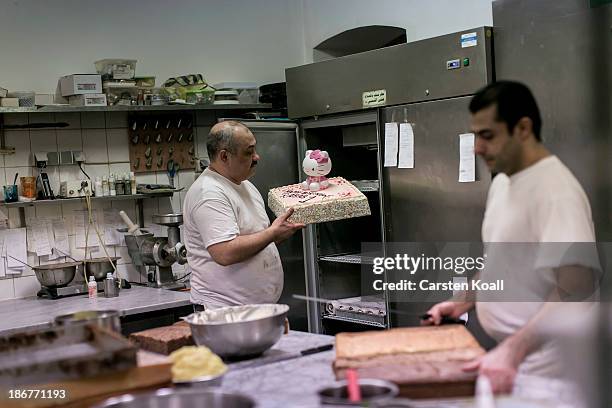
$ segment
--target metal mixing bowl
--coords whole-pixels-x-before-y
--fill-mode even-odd
[[[68,262],[66,263],[53,264],[37,266],[33,268],[36,276],[41,285],[48,288],[54,288],[67,286],[74,278],[77,268],[80,263],[76,262]]]
[[[60,325],[85,324],[92,324],[121,334],[120,312],[116,310],[100,310],[98,311],[90,310],[88,311],[83,311],[57,316],[54,320],[55,324]]]
[[[284,331],[285,319],[290,306],[279,304],[263,304],[259,305],[252,305],[228,307],[207,310],[192,314],[184,318],[190,325],[195,344],[207,346],[213,352],[223,358],[233,358],[259,355],[274,345],[280,338]]]
[[[220,390],[212,388],[208,388],[199,390],[195,389],[188,389],[174,390],[166,388],[149,394],[131,395],[130,394],[119,397],[111,398],[94,408],[148,408],[152,407],[159,408],[254,408],[256,405],[253,399],[241,394],[224,392]]]
[[[105,258],[99,258],[87,259],[83,261],[83,266],[87,275],[87,277],[94,276],[95,280],[98,281],[105,280],[107,273],[114,273],[113,262],[116,266],[117,260],[121,258],[117,257],[111,257],[112,263],[108,258],[104,257]]]

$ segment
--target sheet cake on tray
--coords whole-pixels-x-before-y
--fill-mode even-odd
[[[296,184],[270,189],[268,196],[268,205],[277,217],[283,214],[290,208],[294,208],[294,214],[290,217],[289,222],[311,224],[363,216],[371,214],[368,201],[365,195],[341,176],[328,179],[330,186],[324,190],[314,191],[303,189],[301,184]]]

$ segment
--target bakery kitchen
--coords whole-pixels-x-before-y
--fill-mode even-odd
[[[385,282],[382,280],[377,280],[373,281],[373,288],[377,291],[413,291],[417,290],[428,291],[464,291],[468,290],[475,291],[504,291],[504,281],[500,279],[493,282],[485,282],[478,279],[467,282],[455,282],[451,280],[443,282],[434,282],[427,280],[414,281],[405,279],[395,282]]]

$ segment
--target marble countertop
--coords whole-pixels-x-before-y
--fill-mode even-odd
[[[122,311],[126,315],[130,315],[190,305],[190,292],[179,292],[133,285],[130,289],[122,289],[118,297],[90,299],[86,296],[74,296],[55,300],[33,297],[0,301],[0,335],[5,335],[23,329],[48,327],[56,316],[83,310],[106,310],[110,309]]]
[[[335,351],[331,350],[310,355],[265,363],[267,358],[281,354],[294,355],[303,350],[334,343],[334,337],[301,332],[291,331],[289,335],[283,336],[272,349],[254,362],[265,364],[254,367],[244,368],[240,363],[230,364],[230,369],[223,379],[222,389],[229,392],[236,392],[245,394],[256,400],[258,408],[315,407],[320,406],[317,391],[335,381],[332,365],[335,355]]]

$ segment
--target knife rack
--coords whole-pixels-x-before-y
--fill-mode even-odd
[[[128,138],[130,162],[130,169],[136,173],[168,171],[168,163],[171,159],[178,166],[178,170],[195,169],[197,162],[195,155],[195,134],[193,114],[182,112],[169,114],[133,114],[128,117],[128,123],[129,127]]]

